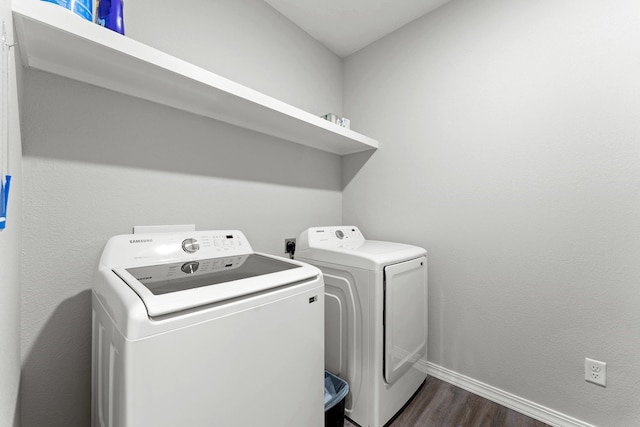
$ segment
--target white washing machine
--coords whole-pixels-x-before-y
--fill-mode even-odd
[[[427,253],[423,248],[397,243],[367,240],[356,226],[313,227],[302,233],[297,242],[296,259],[315,265],[322,270],[325,283],[325,366],[327,370],[346,380],[350,388],[345,407],[346,416],[362,427],[381,427],[391,420],[421,386],[427,375],[415,366],[419,360],[426,357],[427,339]]]
[[[245,236],[239,231],[196,231],[124,235],[111,238],[104,249],[93,289],[92,422],[93,427],[258,426],[322,426],[324,422],[324,322],[323,278],[318,268],[299,262],[253,252]]]

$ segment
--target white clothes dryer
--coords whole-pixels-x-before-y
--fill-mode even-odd
[[[116,236],[109,240],[102,254],[92,293],[93,317],[92,383],[92,426],[97,427],[176,427],[239,426],[243,427],[322,426],[324,407],[323,324],[324,306],[322,274],[317,268],[300,262],[254,252],[241,231],[225,230],[137,234]]]
[[[427,252],[424,248],[398,243],[366,240],[357,227],[353,226],[311,227],[300,235],[295,253],[296,259],[317,266],[322,271],[325,283],[325,368],[348,382],[350,388],[345,407],[346,417],[363,427],[381,427],[390,421],[411,398],[424,382],[427,374],[417,367],[417,361],[426,357],[427,339]]]

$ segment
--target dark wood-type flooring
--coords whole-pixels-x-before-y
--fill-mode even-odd
[[[551,427],[546,424],[531,418],[436,378],[429,376],[426,382],[412,400],[387,427],[412,427],[416,426],[437,427]],[[356,425],[345,419],[345,427],[355,427]]]

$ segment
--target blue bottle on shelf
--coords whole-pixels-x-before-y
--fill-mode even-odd
[[[96,23],[107,28],[124,35],[125,34],[123,9],[124,7],[124,0],[98,0],[96,15]]]
[[[47,2],[56,4],[61,6],[71,11],[85,19],[89,21],[93,21],[93,7],[92,0],[42,0]]]

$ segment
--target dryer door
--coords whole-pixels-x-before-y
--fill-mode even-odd
[[[422,357],[426,354],[427,326],[427,267],[426,256],[384,267],[384,293],[385,297],[384,306],[384,376],[387,383],[392,384],[406,372]]]

